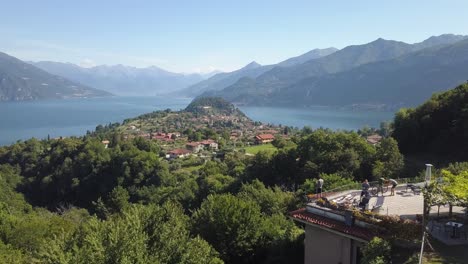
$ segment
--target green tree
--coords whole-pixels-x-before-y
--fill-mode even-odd
[[[374,237],[366,246],[363,250],[363,255],[362,264],[384,264],[391,263],[391,248],[389,242],[378,237]]]
[[[210,195],[202,204],[200,208],[193,215],[193,226],[194,232],[206,240],[215,247],[225,261],[234,262],[238,262],[252,258],[257,243],[261,237],[261,233],[262,217],[260,207],[254,202],[250,200],[244,200],[229,194],[224,194],[220,195]]]
[[[387,178],[398,178],[404,166],[403,155],[399,151],[398,145],[396,141],[392,138],[384,138],[377,147],[376,158],[373,169],[373,175],[380,179],[380,177]]]
[[[203,199],[210,194],[216,194],[225,193],[229,191],[232,187],[232,186],[235,181],[236,180],[232,177],[227,175],[223,175],[218,173],[219,174],[216,174],[198,178],[198,182],[200,189],[200,199]]]
[[[262,213],[269,215],[280,214],[278,215],[285,214],[291,209],[295,206],[295,202],[293,193],[287,192],[283,192],[280,188],[276,186],[272,188],[267,188],[263,183],[258,180],[254,180],[251,184],[243,184],[237,196],[243,199],[249,199],[255,202],[260,206]]]

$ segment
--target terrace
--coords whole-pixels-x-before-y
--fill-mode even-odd
[[[394,196],[390,196],[390,186],[384,194],[374,195],[371,196],[365,209],[377,214],[384,215],[397,215],[403,218],[415,220],[418,215],[422,215],[423,211],[423,196],[419,188],[414,189],[408,188],[406,183],[397,185]],[[329,192],[322,193],[322,199],[314,195],[309,195],[307,207],[325,207],[337,211],[341,211],[353,209],[357,210],[362,209],[358,206],[361,199],[361,189],[359,188],[360,184],[354,184],[327,191]],[[421,187],[424,183],[415,183],[412,185]],[[375,182],[370,182],[372,187],[378,184]]]
[[[424,211],[424,196],[422,190],[426,182],[409,183],[407,178],[397,180],[404,183],[398,185],[395,190],[395,195],[390,195],[390,186],[385,193],[371,196],[366,206],[360,206],[361,194],[360,184],[352,184],[324,192],[319,198],[315,195],[307,195],[308,203],[303,210],[290,213],[293,219],[315,225],[319,225],[345,234],[360,234],[363,239],[371,234],[376,234],[415,241],[421,238],[422,234],[421,222]],[[450,226],[450,222],[461,223],[466,223],[467,216],[464,208],[458,206],[438,205],[430,206],[427,229],[431,235],[447,245],[453,245],[468,244],[466,225],[456,225],[460,228],[456,230]],[[376,186],[377,182],[371,182],[370,193],[374,191],[372,186]]]

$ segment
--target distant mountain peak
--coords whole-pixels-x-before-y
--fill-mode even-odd
[[[468,38],[468,36],[451,34],[441,34],[443,35],[436,36],[432,36],[421,42],[413,44],[420,47],[421,48],[444,45],[451,44]]]
[[[369,43],[370,44],[377,44],[381,45],[379,44],[395,43],[404,43],[400,41],[390,40],[388,40],[381,37],[380,37],[375,40]]]
[[[287,67],[307,62],[308,61],[316,59],[327,56],[339,50],[333,47],[332,47],[321,49],[317,48],[309,51],[301,55],[294,57],[288,59],[277,64],[280,66]]]
[[[242,70],[245,70],[258,68],[262,66],[262,65],[256,62],[257,61],[253,61],[251,62],[242,68]]]
[[[99,65],[89,68],[84,68],[77,65],[58,62],[39,62],[31,64],[52,74],[64,77],[78,83],[108,91],[118,95],[145,96],[148,95],[152,96],[171,93],[185,88],[204,79],[200,74],[185,74],[170,72],[157,66],[150,66],[142,68],[120,64],[106,65]]]

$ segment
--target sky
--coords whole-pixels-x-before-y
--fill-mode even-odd
[[[290,57],[297,56],[315,48],[340,47],[368,43],[380,37],[412,43],[421,41],[433,35],[448,33],[468,35],[468,1],[464,0],[403,0],[381,1],[341,0],[316,1],[310,0],[267,1],[259,0],[214,1],[194,0],[190,1],[128,0],[82,0],[78,1],[46,0],[37,1],[33,0],[0,0],[0,51],[27,61],[54,61],[74,63],[86,67],[103,64],[121,64],[138,67],[156,66],[175,72],[209,72],[213,70],[230,71],[240,68],[254,60],[263,65],[277,63]]]

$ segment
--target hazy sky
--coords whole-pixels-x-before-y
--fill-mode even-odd
[[[74,63],[86,66],[98,64],[122,64],[140,67],[155,65],[172,71],[183,72],[209,71],[214,68],[226,71],[239,68],[254,60],[261,64],[271,64],[316,48],[336,47],[342,48],[348,45],[367,43],[380,37],[404,41],[409,43],[418,42],[432,35],[439,35],[445,33],[468,34],[468,0],[397,0],[387,1],[331,0],[323,1],[303,0],[265,1],[245,0],[225,1],[221,0],[209,1],[198,0],[188,1],[92,0],[67,1],[61,0],[16,1],[0,0],[0,50],[24,60],[48,60]]]

